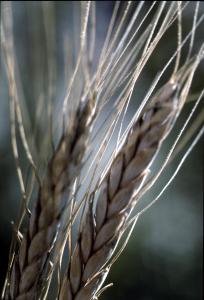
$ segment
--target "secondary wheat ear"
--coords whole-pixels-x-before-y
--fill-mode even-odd
[[[9,299],[16,300],[30,299],[37,299],[42,282],[42,278],[46,278],[46,264],[48,259],[48,255],[53,245],[53,242],[60,226],[63,212],[66,203],[63,199],[62,195],[65,190],[70,191],[73,182],[80,172],[82,164],[82,158],[85,151],[90,129],[94,118],[95,104],[95,99],[91,99],[83,103],[81,103],[76,113],[72,127],[67,129],[61,138],[56,150],[48,165],[47,171],[39,191],[37,200],[30,219],[28,232],[24,234],[22,242],[16,255],[14,263],[11,271],[9,295]]]

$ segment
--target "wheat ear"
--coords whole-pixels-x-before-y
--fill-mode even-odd
[[[52,247],[60,225],[63,211],[65,207],[66,203],[62,196],[64,192],[70,189],[74,179],[76,178],[82,166],[82,157],[85,151],[88,134],[93,119],[94,105],[95,101],[93,99],[80,105],[72,126],[66,132],[61,138],[56,150],[48,165],[47,172],[38,193],[36,204],[29,222],[28,232],[24,236],[15,259],[12,269],[11,274],[9,293],[9,298],[21,300],[26,299],[36,299],[37,295],[41,290],[40,284],[42,277],[46,276],[45,271],[45,267],[47,263],[49,253]]]
[[[99,195],[96,206],[95,217],[91,202],[89,205],[88,211],[72,256],[70,262],[67,275],[64,279],[61,290],[60,300],[91,300],[100,288],[108,271],[103,268],[112,256],[128,216],[135,203],[132,199],[141,187],[147,174],[149,167],[153,161],[160,147],[162,142],[171,128],[177,116],[178,108],[177,85],[170,82],[165,85],[147,105],[138,119],[133,125],[123,145],[113,161],[109,170],[100,185],[99,191]]]

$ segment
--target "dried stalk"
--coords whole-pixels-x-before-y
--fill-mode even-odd
[[[95,215],[91,204],[90,203],[85,220],[71,259],[66,277],[64,279],[59,300],[69,300],[73,299],[78,300],[88,300],[92,299],[100,289],[107,272],[104,273],[103,268],[112,256],[130,212],[135,204],[135,201],[131,201],[133,194],[135,195],[141,188],[148,172],[148,169],[152,163],[163,141],[172,127],[177,115],[179,102],[178,99],[178,86],[174,83],[170,82],[166,84],[146,106],[138,120],[133,125],[123,145],[114,160],[107,174],[100,185],[99,196],[97,202]]]

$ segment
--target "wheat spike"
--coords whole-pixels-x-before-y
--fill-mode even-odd
[[[58,259],[62,257],[67,235],[69,244],[70,256],[66,273],[60,286],[61,268],[60,264],[58,275],[58,300],[96,300],[106,287],[102,287],[113,261],[120,252],[113,256],[122,235],[129,225],[129,217],[131,212],[141,195],[146,189],[146,177],[163,141],[171,130],[184,103],[180,92],[186,78],[182,79],[186,67],[186,77],[190,74],[191,61],[190,57],[197,25],[201,21],[197,22],[197,11],[195,16],[188,56],[180,77],[176,77],[180,62],[181,50],[187,39],[182,41],[181,14],[184,7],[181,2],[172,2],[163,18],[166,2],[161,3],[152,20],[136,43],[132,46],[137,32],[157,2],[153,3],[135,31],[136,20],[144,3],[139,4],[126,29],[126,24],[132,9],[132,1],[128,1],[118,23],[115,22],[120,4],[117,1],[96,70],[92,74],[91,69],[95,40],[95,4],[87,0],[81,7],[81,23],[79,51],[75,67],[68,85],[62,109],[63,125],[63,133],[57,146],[46,168],[46,173],[43,180],[39,180],[39,191],[28,224],[27,231],[23,234],[18,247],[14,246],[14,252],[10,263],[6,280],[6,293],[3,299],[18,300],[47,299],[48,288]],[[118,135],[117,148],[113,159],[101,176],[100,183],[92,191],[93,175],[90,185],[78,207],[71,197],[70,192],[77,177],[82,175],[82,161],[86,148],[93,121],[99,114],[114,95],[118,93],[113,112],[108,120],[114,130],[115,114],[118,120],[126,112],[135,84],[156,46],[168,28],[173,24],[178,18],[178,42],[177,51],[171,57],[153,84],[137,112],[134,122],[130,124],[122,139],[120,139],[122,124]],[[15,56],[13,52],[11,22],[7,22],[5,13],[3,38],[5,33],[9,33],[4,42],[6,67],[11,97],[11,109],[13,113],[12,124],[14,131],[12,141],[16,142],[15,119],[16,115],[24,147],[30,164],[33,168],[34,173],[38,176],[25,136],[21,115],[18,110],[20,106],[15,98],[15,79],[14,72]],[[149,96],[162,75],[176,56],[176,61],[174,70],[171,80],[160,89],[152,99],[148,102]],[[77,98],[75,102],[71,103],[73,88],[77,75],[82,70],[84,75],[83,89],[79,104]],[[78,230],[78,237],[72,252],[71,228],[82,204],[85,204]],[[91,37],[91,47],[86,47],[89,43],[88,32],[90,11],[93,17],[90,21]],[[52,116],[51,101],[48,110],[50,118],[50,132],[52,136]],[[19,174],[22,193],[26,195],[20,167]],[[70,216],[63,213],[68,204],[67,199],[71,201]],[[90,61],[86,61],[86,52],[89,48]],[[96,158],[102,156],[102,151],[98,150]],[[109,134],[102,140],[108,143]],[[52,85],[50,85],[50,98],[52,99]],[[52,260],[50,256],[60,254]],[[67,118],[70,121],[68,127],[66,122]],[[186,84],[186,95],[189,90]],[[69,220],[63,220],[64,215]],[[50,58],[50,67],[53,59]],[[18,163],[18,154],[15,159]],[[48,21],[45,26],[50,26]],[[121,40],[117,43],[120,36]]]
[[[49,254],[60,225],[62,214],[66,204],[62,197],[63,192],[69,190],[74,180],[77,176],[82,166],[82,158],[85,151],[88,135],[93,118],[94,106],[95,101],[93,99],[81,104],[77,110],[73,125],[61,138],[56,150],[48,165],[47,173],[39,190],[38,197],[36,204],[29,222],[29,230],[24,236],[17,255],[11,272],[10,289],[10,299],[35,299],[42,276],[46,276],[45,269]]]
[[[69,300],[73,299],[82,300],[86,300],[91,299],[99,290],[101,285],[91,287],[91,283],[98,275],[102,276],[101,271],[112,255],[118,241],[120,234],[130,212],[135,203],[131,199],[140,189],[146,176],[148,169],[153,161],[160,147],[162,142],[170,130],[177,115],[178,107],[178,98],[177,96],[178,88],[176,84],[170,82],[165,85],[147,105],[139,118],[133,125],[123,145],[114,160],[107,174],[100,185],[99,195],[96,206],[96,212],[94,217],[93,212],[92,205],[89,205],[88,211],[78,240],[75,247],[69,266],[68,272],[63,284],[61,291],[60,300],[65,299]]]

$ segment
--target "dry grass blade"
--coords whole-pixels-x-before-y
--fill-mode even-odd
[[[85,219],[83,228],[81,232],[71,259],[67,276],[65,281],[70,283],[63,286],[61,295],[72,295],[72,298],[63,298],[63,296],[59,299],[92,299],[93,295],[93,290],[89,290],[89,295],[84,298],[80,296],[84,288],[93,280],[108,261],[113,253],[119,238],[122,229],[134,204],[131,200],[133,195],[139,191],[146,177],[148,170],[158,151],[162,142],[170,130],[177,115],[177,111],[179,103],[178,96],[178,87],[175,83],[169,82],[163,87],[147,105],[138,119],[133,125],[123,145],[114,160],[107,174],[100,185],[99,195],[96,206],[96,214],[93,218],[93,210],[90,206],[87,210],[87,215]],[[101,288],[94,287],[94,295]],[[66,293],[64,289],[67,289]]]

